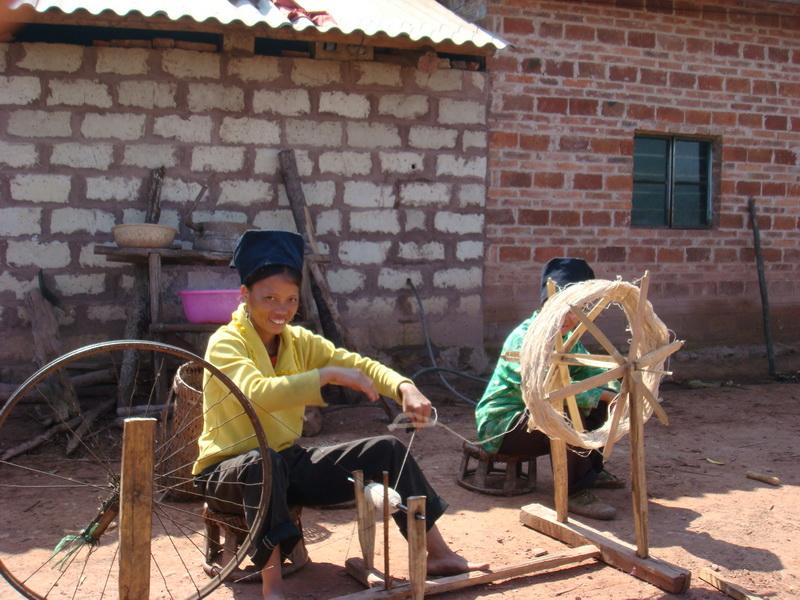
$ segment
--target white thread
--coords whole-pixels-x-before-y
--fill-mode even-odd
[[[383,515],[384,493],[384,487],[382,483],[373,482],[368,484],[364,487],[365,499],[372,504],[375,510],[375,514],[376,520],[382,519]],[[392,514],[398,511],[398,506],[402,501],[400,494],[394,488],[388,487],[389,509],[389,513]]]

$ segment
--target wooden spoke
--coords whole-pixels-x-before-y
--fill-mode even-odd
[[[572,331],[565,342],[564,349],[565,352],[569,352],[580,339],[587,330],[586,326],[582,322]],[[593,322],[607,307],[611,303],[611,299],[604,297],[594,306],[586,316],[589,321]]]
[[[616,348],[603,332],[593,323],[583,311],[574,306],[569,309],[581,322],[591,334],[612,357],[616,360],[618,364],[625,364],[625,358]]]
[[[640,284],[640,291],[639,298],[634,317],[631,323],[632,338],[628,354],[628,361],[633,362],[636,357],[638,346],[641,340],[642,330],[641,326],[647,301],[647,297],[649,288],[649,271],[645,271]]]
[[[625,373],[628,368],[626,365],[621,365],[605,372],[571,384],[563,388],[554,391],[548,394],[548,400],[553,402],[567,398],[596,387],[599,387],[612,380],[620,378]]]
[[[683,340],[676,340],[669,344],[662,346],[643,355],[636,360],[635,364],[637,369],[641,370],[646,367],[651,366],[664,360],[683,346],[684,342]]]
[[[640,389],[646,401],[649,403],[660,423],[665,426],[669,426],[669,419],[665,411],[658,400],[653,395],[644,383],[641,377],[641,374],[634,372],[635,379],[636,377],[638,389]]]
[[[621,417],[624,410],[624,406],[628,401],[628,385],[627,378],[623,378],[621,389],[617,397],[615,408],[613,414],[606,445],[603,450],[603,456],[606,461],[609,458],[616,442],[615,438]]]
[[[581,354],[559,353],[553,353],[553,359],[569,366],[584,366],[604,368],[608,369],[617,366],[619,363],[610,356],[597,354]]]

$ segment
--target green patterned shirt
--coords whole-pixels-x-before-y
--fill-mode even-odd
[[[521,323],[511,332],[505,341],[494,372],[481,399],[476,406],[476,425],[479,438],[487,451],[495,452],[501,447],[502,437],[495,437],[507,431],[526,408],[522,397],[521,386],[521,366],[518,361],[506,360],[501,356],[510,353],[519,353],[522,348],[525,336],[538,311],[535,311],[532,316]],[[576,401],[582,413],[586,414],[598,405],[603,388],[594,388],[576,395]],[[580,381],[606,371],[600,367],[570,366],[569,370],[572,381]],[[573,353],[588,354],[586,349],[579,341],[572,349]],[[613,381],[606,385],[613,389],[618,388],[618,382]]]

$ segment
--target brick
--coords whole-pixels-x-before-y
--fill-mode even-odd
[[[391,242],[387,241],[380,242],[358,241],[343,241],[339,246],[339,250],[338,255],[341,262],[346,265],[371,264],[385,264]]]
[[[336,184],[332,181],[315,181],[302,184],[302,188],[305,196],[306,202],[309,206],[332,206],[336,196]],[[289,201],[286,195],[284,186],[278,185],[278,204],[284,206],[289,206]]]
[[[124,140],[133,140],[141,138],[144,134],[145,114],[105,114],[89,113],[84,118],[81,127],[81,132],[85,138],[110,138]]]
[[[457,188],[456,197],[460,206],[479,206],[481,207],[485,205],[486,195],[486,188],[484,184],[460,184]]]
[[[224,111],[235,112],[241,112],[244,108],[244,93],[242,89],[237,87],[223,84],[208,84],[194,83],[189,85],[188,102],[190,112],[202,112],[216,109]]]
[[[576,115],[596,115],[598,110],[598,103],[596,100],[573,98],[569,100],[569,114]]]
[[[686,38],[686,48],[688,53],[695,54],[710,54],[713,50],[713,44],[712,40],[701,38]]]
[[[118,103],[124,106],[132,106],[149,109],[158,108],[173,108],[177,106],[175,97],[177,90],[176,84],[151,81],[124,81],[119,83],[117,89]]]
[[[40,208],[22,207],[11,207],[9,208],[0,208],[0,234],[5,238],[27,235],[37,235],[41,234],[41,215],[42,211]]]
[[[393,125],[382,123],[359,123],[349,122],[347,125],[347,142],[349,146],[354,147],[381,148],[400,146],[400,137],[397,127]]]
[[[316,235],[324,235],[329,234],[340,235],[342,226],[341,219],[341,211],[337,210],[328,210],[319,212],[316,216],[315,227]]]
[[[630,82],[637,82],[638,70],[636,67],[613,65],[609,67],[609,78],[611,81]]]
[[[124,147],[123,164],[141,167],[151,169],[163,166],[170,167],[177,165],[175,147],[168,145],[144,144],[138,145],[128,145]]]
[[[40,269],[52,269],[65,267],[70,264],[71,256],[69,246],[66,242],[57,241],[43,242],[32,240],[8,240],[6,259],[8,265],[16,267],[34,266]]]
[[[436,171],[436,175],[451,175],[459,177],[469,177],[484,178],[486,175],[486,157],[482,157],[466,158],[458,156],[444,154],[437,156]]]
[[[623,46],[625,43],[625,32],[622,30],[607,28],[598,28],[596,33],[597,37],[597,41],[606,44],[610,44],[616,46]]]
[[[485,131],[464,131],[462,138],[462,146],[463,150],[467,151],[473,148],[480,148],[478,149],[486,148],[487,144],[487,135]]]
[[[659,248],[657,252],[657,262],[666,262],[675,263],[684,262],[684,248]]]
[[[575,173],[573,187],[574,189],[591,190],[602,190],[602,175],[596,174]]]
[[[565,98],[539,97],[537,100],[537,112],[548,113],[566,114],[568,107],[568,100]]]
[[[68,208],[60,208],[52,211],[50,221],[50,232],[55,233],[63,233],[67,234],[79,232],[84,232],[95,234],[99,232],[110,233],[112,228],[115,224],[115,218],[112,212],[96,209]]]
[[[107,200],[126,201],[132,202],[137,199],[141,183],[140,179],[127,178],[123,177],[86,177],[86,195],[87,199],[109,201]]]
[[[545,62],[545,74],[554,77],[565,77],[570,78],[574,77],[575,65],[572,61],[561,61],[549,60]]]
[[[550,137],[543,135],[520,135],[519,142],[520,148],[527,150],[541,151],[545,151],[549,149],[550,141]]]
[[[278,125],[271,121],[246,117],[242,118],[225,117],[222,122],[219,133],[220,138],[223,142],[234,143],[266,145],[278,144],[280,141],[280,130]]]
[[[724,78],[717,76],[704,76],[702,75],[698,77],[698,89],[706,91],[722,91],[724,83]]]
[[[647,85],[666,86],[668,78],[668,72],[666,71],[643,68],[640,71],[640,83]]]
[[[124,75],[145,75],[149,73],[148,60],[151,53],[148,49],[132,48],[128,48],[100,47],[95,49],[97,53],[96,70],[97,73],[108,73]]]
[[[757,61],[764,60],[766,47],[754,44],[745,44],[742,48],[742,54],[743,58],[750,60],[755,60]]]
[[[313,87],[324,86],[341,82],[341,71],[339,62],[321,60],[303,59],[294,59],[291,70],[291,79],[294,84],[301,86],[308,86]]]
[[[254,173],[275,175],[279,173],[280,169],[278,154],[280,148],[257,148],[256,153],[254,167]],[[299,176],[306,177],[310,176],[313,170],[314,162],[310,159],[308,151],[302,150],[295,150],[294,152]]]
[[[509,17],[504,17],[502,21],[502,31],[505,33],[526,35],[534,33],[534,24],[532,19]]]
[[[358,62],[353,63],[357,77],[356,81],[357,85],[361,85],[370,86],[374,85],[388,87],[400,87],[402,84],[400,65],[378,62]]]
[[[35,145],[32,144],[10,143],[0,140],[0,165],[3,165],[14,168],[33,166],[38,163],[38,152]]]
[[[57,274],[54,278],[57,289],[63,296],[72,296],[84,294],[101,294],[105,289],[105,274],[99,273],[94,274],[77,275],[67,274]]]
[[[320,94],[319,107],[319,112],[324,113],[337,114],[348,118],[359,119],[364,119],[368,117],[370,113],[370,103],[368,98],[364,95],[335,91],[333,92],[323,92]]]
[[[753,89],[753,93],[757,95],[765,95],[772,96],[777,95],[778,91],[777,83],[775,81],[763,80],[754,80],[752,83]]]
[[[216,201],[217,205],[235,204],[236,205],[247,206],[267,203],[273,196],[273,191],[270,183],[262,180],[227,180],[220,183],[220,188],[219,195]]]
[[[686,248],[686,258],[687,262],[706,262],[710,261],[711,257],[711,248]]]
[[[70,137],[72,133],[70,121],[70,113],[58,111],[17,110],[9,114],[8,129],[8,134],[24,137]]]
[[[397,291],[407,289],[407,280],[411,280],[416,287],[422,286],[422,276],[419,271],[411,270],[401,270],[388,268],[384,268],[379,271],[378,278],[378,284],[379,288]]]
[[[532,209],[527,209],[521,208],[518,212],[517,223],[521,225],[548,225],[550,222],[550,210]],[[508,217],[508,221],[504,220],[503,223],[512,224],[514,223],[512,211],[503,210],[494,212],[501,212]]]
[[[432,183],[413,182],[400,184],[400,197],[404,205],[416,206],[437,205],[448,205],[451,194],[451,185],[444,183]]]
[[[697,76],[691,73],[677,72],[671,72],[669,75],[669,85],[672,87],[692,89],[697,85]]]
[[[539,26],[539,36],[546,38],[562,38],[564,26],[560,23],[554,23],[542,21]]]
[[[271,210],[261,211],[253,218],[252,223],[253,228],[261,229],[282,230],[296,232],[296,227],[291,210],[287,209],[281,209],[277,210]],[[209,220],[216,219],[212,215]],[[245,219],[247,215],[242,215]]]
[[[462,290],[480,288],[482,281],[482,269],[478,267],[460,268],[443,269],[435,272],[433,278],[433,284],[435,288],[452,288],[458,290]]]
[[[67,44],[35,43],[21,43],[24,54],[23,58],[16,63],[18,67],[25,70],[38,71],[53,71],[73,73],[80,68],[83,60],[84,50],[82,46]]]
[[[411,261],[422,261],[426,262],[439,260],[443,260],[445,257],[444,245],[438,242],[419,243],[413,242],[399,243],[398,251],[398,255],[401,259]]]
[[[112,105],[111,96],[107,85],[98,81],[83,79],[70,79],[68,80],[53,80],[49,81],[50,93],[47,99],[47,105],[94,106],[106,109]]]
[[[486,122],[486,108],[484,104],[472,101],[465,101],[443,98],[439,102],[438,122],[444,124],[482,124]]]
[[[244,165],[244,148],[240,147],[220,146],[198,146],[193,149],[192,154],[191,169],[194,171],[214,171],[227,172],[238,171],[242,169]]]
[[[624,262],[626,259],[626,247],[601,247],[597,249],[597,258],[598,262]]]
[[[427,73],[419,70],[415,71],[415,83],[421,88],[435,92],[458,91],[462,90],[462,72],[459,70],[453,70],[441,69],[431,73]]]
[[[428,228],[426,224],[426,213],[422,210],[411,209],[411,210],[404,210],[405,220],[404,227],[405,231],[427,231]]]
[[[690,124],[701,125],[710,125],[711,121],[711,113],[706,111],[694,110],[686,110],[685,113],[685,117],[686,123]]]
[[[324,147],[341,146],[342,142],[342,127],[341,123],[335,122],[317,122],[301,120],[288,120],[285,125],[286,138],[289,145],[293,147],[298,146]]]
[[[565,33],[564,38],[569,40],[588,41],[594,41],[596,34],[596,30],[592,27],[580,25],[568,25],[565,26]]]
[[[215,53],[190,51],[179,49],[169,49],[162,52],[162,69],[167,73],[178,78],[203,78],[220,79],[220,55]]]
[[[10,272],[4,271],[0,273],[0,292],[9,292],[14,294],[17,300],[22,300],[28,292],[34,289],[38,289],[38,284],[34,278],[30,280],[20,280],[12,276]],[[25,357],[29,360],[31,357]]]
[[[538,187],[558,189],[559,188],[563,188],[564,184],[564,174],[559,172],[537,172],[534,176],[534,186]]]
[[[515,111],[528,112],[533,110],[533,99],[528,96],[520,96],[502,95],[502,111]]]
[[[764,119],[764,129],[771,130],[784,131],[788,129],[788,119],[786,116],[778,115],[766,115]]]
[[[41,85],[38,77],[16,76],[9,77],[5,76],[0,76],[0,105],[26,105],[30,104],[39,98],[41,94]]]
[[[627,260],[633,263],[643,263],[650,264],[655,261],[656,253],[654,248],[639,246],[633,246],[628,249],[627,256]]]
[[[382,172],[407,173],[420,172],[424,170],[424,157],[422,153],[408,152],[379,152],[379,158]]]
[[[498,250],[498,255],[499,259],[502,263],[515,262],[529,262],[531,259],[531,250],[529,247],[519,246],[500,246]]]
[[[719,41],[714,41],[714,54],[718,56],[739,57],[740,51],[740,45],[737,43],[731,43]]]
[[[584,210],[581,214],[583,225],[588,226],[598,225],[601,226],[611,225],[611,214],[607,211],[592,211]]]
[[[380,115],[387,115],[402,119],[414,119],[419,118],[427,114],[429,110],[429,106],[428,97],[423,95],[384,95],[379,98],[378,111]]]
[[[789,62],[789,50],[785,48],[769,47],[768,50],[768,58],[769,62],[773,63],[785,63]]]
[[[412,147],[430,149],[455,148],[458,130],[433,127],[420,126],[410,127],[409,136],[409,143]]]
[[[683,123],[685,118],[683,110],[671,107],[659,107],[656,112],[658,120],[674,123]]]
[[[344,203],[350,206],[362,208],[390,208],[395,206],[395,195],[394,186],[390,185],[382,185],[371,182],[363,181],[347,181],[344,185]]]
[[[253,109],[255,113],[272,113],[290,116],[296,116],[310,113],[311,108],[309,95],[307,90],[295,89],[277,91],[267,90],[256,90],[254,94],[253,103]]]
[[[513,211],[505,209],[497,210],[490,209],[485,211],[486,225],[514,225],[516,223]]]
[[[71,189],[71,178],[67,175],[38,174],[32,175],[17,174],[10,181],[10,189],[12,198],[17,201],[43,202],[47,203],[52,202],[67,203]]]
[[[434,226],[436,230],[446,233],[454,233],[462,235],[475,234],[483,233],[483,215],[456,213],[444,211],[440,211],[435,214],[434,221]]]
[[[50,158],[50,163],[54,165],[64,165],[78,168],[107,169],[113,161],[113,146],[109,144],[93,144],[93,145],[74,143],[64,143],[62,144],[55,144]]]
[[[504,171],[500,173],[500,187],[506,187],[529,188],[532,182],[532,174],[528,172]]]
[[[795,165],[797,162],[797,152],[789,150],[775,150],[773,156],[773,161],[775,164],[786,165]]]
[[[363,211],[354,211],[350,212],[350,230],[353,232],[376,233],[383,233],[396,234],[400,232],[400,225],[397,211],[393,210],[367,210]]]
[[[606,79],[606,65],[599,63],[582,61],[578,63],[578,77],[583,78],[603,80]]]
[[[154,122],[153,131],[154,135],[169,139],[173,139],[184,142],[207,143],[211,141],[211,134],[213,123],[211,117],[207,116],[193,115],[183,118],[177,115],[169,115],[171,116],[156,117]]]
[[[490,135],[490,143],[492,148],[518,148],[520,141],[520,137],[517,133],[502,131],[492,131]]]
[[[474,241],[471,240],[467,241],[461,241],[456,244],[456,260],[465,261],[478,259],[482,259],[484,255],[484,245],[482,241]]]
[[[572,210],[552,210],[550,216],[550,224],[555,226],[572,227],[580,226],[580,218],[581,216],[579,212]]]
[[[281,76],[279,59],[275,57],[263,56],[249,56],[247,57],[234,57],[230,59],[227,69],[228,74],[243,81],[250,82],[269,82],[279,78]]]
[[[326,273],[326,278],[332,294],[349,294],[360,290],[364,288],[365,275],[359,270],[353,269],[329,269]]]
[[[656,45],[655,40],[655,34],[650,32],[634,31],[628,31],[627,35],[628,41],[628,45],[632,47],[643,48],[655,48]]]
[[[106,305],[94,305],[94,304],[87,307],[87,315],[88,319],[95,322],[106,323],[117,321],[122,321],[126,319],[126,310],[125,306],[116,304]]]
[[[322,173],[335,173],[347,176],[356,175],[367,175],[372,169],[372,159],[369,153],[353,152],[323,152],[319,158],[319,168]]]
[[[729,78],[731,77],[725,79],[725,90],[729,92],[735,93],[748,94],[750,93],[750,80],[743,78]]]

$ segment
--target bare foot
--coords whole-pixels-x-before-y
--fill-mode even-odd
[[[428,556],[427,567],[427,574],[430,576],[441,576],[454,575],[474,571],[485,571],[489,570],[489,563],[477,563],[468,561],[457,553],[452,551],[442,556],[432,557]]]

